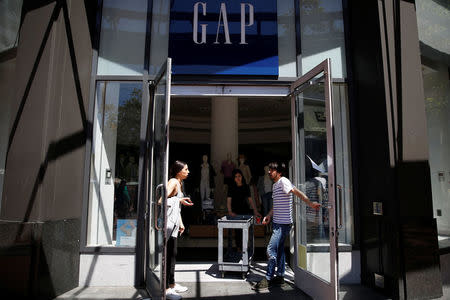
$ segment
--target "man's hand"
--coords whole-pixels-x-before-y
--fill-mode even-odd
[[[264,217],[262,223],[262,224],[266,225],[270,223],[271,218],[270,215],[268,215]]]
[[[316,202],[311,202],[310,201],[309,206],[317,211],[321,206],[322,205]]]

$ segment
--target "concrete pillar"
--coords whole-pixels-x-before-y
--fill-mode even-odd
[[[231,153],[232,160],[235,162],[238,154],[238,97],[216,97],[212,99],[211,108],[211,162],[218,174],[216,178],[215,205],[218,210],[225,209],[227,208],[225,203],[226,197],[223,182],[223,177],[220,171],[221,164],[227,157],[227,153]]]

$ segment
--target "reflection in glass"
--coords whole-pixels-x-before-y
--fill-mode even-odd
[[[96,112],[94,120],[93,147],[91,165],[90,200],[88,241],[88,245],[135,246],[137,219],[138,170],[140,124],[142,96],[142,83],[108,82],[98,82],[97,87]]]
[[[14,1],[0,1],[0,53],[7,50],[17,47],[19,31],[20,28],[21,14],[23,0],[16,0]]]
[[[147,0],[131,0],[127,1],[117,0],[104,0],[103,3],[100,40],[97,75],[142,75],[144,70],[144,61],[147,15]]]
[[[320,203],[322,206],[319,210],[315,210],[306,205],[302,202],[298,202],[297,209],[297,222],[300,228],[297,232],[297,239],[306,249],[305,257],[306,263],[298,266],[309,271],[327,281],[330,281],[330,247],[328,201],[328,181],[327,158],[327,137],[325,99],[325,88],[323,82],[323,72],[301,87],[303,91],[296,96],[296,100],[303,117],[298,119],[300,143],[303,143],[302,147],[305,151],[299,151],[298,161],[302,167],[300,185],[300,189],[313,201]]]
[[[422,65],[422,73],[424,88],[424,97],[427,120],[430,172],[434,217],[436,217],[440,246],[445,247],[450,240],[450,83],[448,69],[450,62],[450,33],[449,20],[450,8],[447,1],[435,0],[415,0]]]
[[[279,0],[277,1],[278,45],[279,69],[279,77],[297,77],[296,56],[296,47],[295,24],[295,6],[293,0]]]
[[[159,70],[160,66],[164,64],[168,56],[169,27],[170,7],[170,1],[164,0],[153,0],[152,19],[152,26],[150,52],[150,61],[149,74],[156,75]]]
[[[342,0],[300,0],[300,16],[301,38],[301,75],[307,72],[327,58],[331,58],[331,70],[333,78],[346,78],[345,47]]]

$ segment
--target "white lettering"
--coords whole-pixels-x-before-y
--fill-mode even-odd
[[[217,27],[216,38],[214,44],[219,44],[218,40],[218,36],[219,32],[221,26],[225,27],[224,28],[225,38],[225,44],[232,44],[230,40],[229,30],[227,16],[226,7],[225,3],[221,3],[221,5],[218,23]],[[221,18],[223,18],[223,24],[222,26],[221,24]]]
[[[241,39],[240,44],[249,44],[246,42],[245,27],[247,27],[252,26],[254,23],[254,7],[252,4],[246,3],[241,3]],[[249,12],[249,21],[247,25],[245,22],[245,16],[246,6],[248,6]]]
[[[201,24],[200,23],[202,36],[201,37],[201,42],[198,42],[198,18],[199,4],[202,4],[203,16],[206,16],[206,3],[204,2],[196,2],[194,6],[193,30],[193,41],[197,44],[205,44],[206,42],[206,30],[207,24]]]

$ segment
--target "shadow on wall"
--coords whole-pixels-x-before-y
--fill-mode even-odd
[[[70,219],[72,220],[52,221],[41,223],[29,223],[24,225],[17,223],[0,223],[1,242],[0,247],[0,288],[3,296],[26,297],[31,297],[35,299],[45,299],[52,298],[74,287],[74,282],[78,282],[79,254],[80,219]],[[23,229],[21,237],[17,240],[14,234],[19,228]]]
[[[21,297],[46,298],[52,298],[78,285],[80,237],[81,219],[75,219],[39,222],[29,222],[30,216],[34,206],[39,188],[43,183],[49,164],[84,146],[92,134],[92,124],[87,120],[81,88],[81,84],[77,64],[68,7],[66,0],[55,1],[28,1],[23,4],[22,23],[28,13],[54,3],[55,5],[39,48],[31,71],[16,115],[10,133],[6,158],[6,168],[8,164],[8,154],[15,137],[16,131],[19,126],[24,109],[42,57],[54,24],[62,13],[76,92],[83,129],[49,144],[45,158],[39,168],[22,221],[5,221],[0,223],[0,287],[3,295],[12,295]],[[89,24],[92,46],[96,46],[94,30],[95,26],[95,7],[88,1],[84,1]]]

